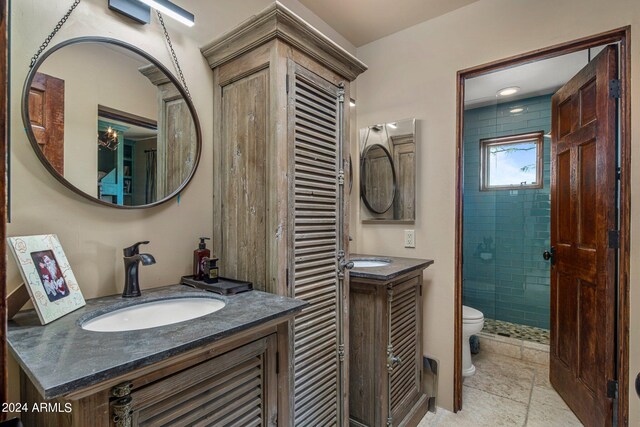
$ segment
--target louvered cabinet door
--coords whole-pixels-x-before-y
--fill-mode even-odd
[[[253,426],[277,426],[277,397],[274,388],[276,381],[276,353],[277,337],[270,335],[195,366],[134,391],[131,395],[133,406],[133,425],[138,426],[170,427],[187,426],[244,427]]]
[[[392,287],[388,293],[389,301],[389,335],[388,360],[390,364],[388,390],[390,418],[387,425],[396,426],[408,413],[421,397],[422,360],[421,341],[421,277],[415,277],[407,281],[400,283]]]
[[[341,111],[340,88],[291,61],[289,65],[289,103],[290,167],[289,171],[290,237],[289,274],[293,297],[308,301],[311,305],[295,318],[293,329],[294,379],[294,423],[296,427],[342,425],[344,411],[342,395],[343,381],[343,348],[344,338],[342,314],[342,280],[337,269],[337,258],[341,249],[341,189],[338,181],[341,147],[340,129]]]

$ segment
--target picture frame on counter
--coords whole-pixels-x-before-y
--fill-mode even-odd
[[[55,234],[11,237],[7,238],[8,246],[15,259],[28,292],[40,320],[43,325],[51,322],[85,305],[85,301],[80,288],[58,238]]]

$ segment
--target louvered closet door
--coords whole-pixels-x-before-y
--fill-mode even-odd
[[[397,425],[397,421],[403,419],[419,397],[421,382],[421,352],[419,339],[420,321],[419,298],[420,300],[420,283],[417,277],[394,287],[390,306],[390,342],[392,350],[392,356],[399,358],[400,362],[395,366],[390,374],[389,383],[389,396],[392,425]]]
[[[342,425],[342,369],[339,351],[344,338],[342,331],[341,279],[337,271],[337,254],[340,249],[340,191],[338,181],[339,152],[341,148],[339,122],[342,110],[339,100],[339,88],[296,64],[289,62],[289,75],[290,146],[294,161],[290,168],[290,201],[295,212],[290,220],[291,238],[290,273],[293,296],[309,302],[310,306],[294,319],[294,423],[296,427]]]

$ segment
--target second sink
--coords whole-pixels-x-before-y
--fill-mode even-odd
[[[112,311],[84,322],[81,326],[84,330],[99,332],[120,332],[146,329],[173,324],[193,319],[218,311],[225,306],[225,302],[214,298],[202,298],[192,297],[190,298],[174,298],[143,303]]]
[[[358,259],[350,259],[354,264],[354,268],[364,268],[383,267],[389,265],[392,261],[385,259],[366,258]]]

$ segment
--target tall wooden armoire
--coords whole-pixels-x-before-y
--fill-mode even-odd
[[[292,409],[288,420],[278,420],[278,425],[313,426],[348,426],[348,273],[344,268],[348,251],[349,198],[344,186],[349,180],[349,116],[350,82],[366,69],[365,65],[278,2],[201,49],[214,72],[214,231],[213,250],[220,259],[221,275],[253,282],[256,289],[306,300],[311,304],[290,326],[293,330],[291,371]]]

